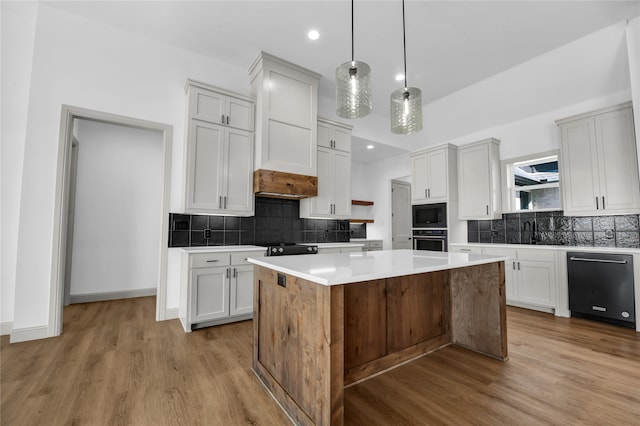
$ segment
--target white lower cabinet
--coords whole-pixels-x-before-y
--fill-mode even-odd
[[[557,250],[549,249],[538,249],[509,247],[452,245],[449,251],[456,252],[510,257],[505,262],[505,290],[507,304],[521,307],[549,312],[557,307],[556,294],[556,288],[558,284],[557,272],[558,268],[557,261]]]
[[[247,261],[247,257],[261,257],[266,253],[262,250],[247,252],[213,252],[183,253],[182,266],[180,313],[180,319],[186,332],[190,332],[194,327],[223,324],[252,318],[253,313],[253,265]]]
[[[538,308],[555,309],[556,305],[555,298],[557,281],[556,274],[556,254],[555,250],[535,249],[517,249],[493,247],[483,247],[482,254],[504,256],[511,257],[505,264],[505,279],[507,303],[512,305]]]

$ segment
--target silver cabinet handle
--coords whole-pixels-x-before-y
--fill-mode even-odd
[[[489,212],[488,205],[486,205],[486,214],[489,215]]]
[[[229,125],[229,117],[227,114],[226,119],[226,124]]]
[[[627,260],[620,260],[598,259],[587,258],[575,257],[570,257],[569,260],[574,261],[592,262],[601,263],[627,264]]]
[[[219,203],[218,208],[222,208],[222,196],[219,196]]]
[[[231,268],[227,268],[226,271],[226,277],[228,280],[229,276],[229,271],[230,273],[229,269]]]
[[[228,208],[227,207],[227,196],[224,196],[224,209]]]
[[[463,252],[471,252],[471,249],[469,249],[461,248],[460,251]]]
[[[233,278],[236,278],[237,276],[237,272],[236,268],[233,268]]]
[[[221,123],[224,124],[225,122],[225,116],[226,115],[222,114],[221,119]]]
[[[424,191],[425,195],[425,198],[428,198],[427,191],[426,187]]]
[[[516,269],[515,264],[517,262],[513,261],[515,262],[512,262],[513,270],[515,270]]]
[[[208,260],[205,262],[210,263],[214,263],[219,261],[220,260],[211,259],[213,260]]]
[[[606,209],[605,204],[605,198],[606,197],[602,196],[602,209]]]
[[[518,270],[520,270],[520,263],[518,260],[517,264],[518,262]]]
[[[428,194],[428,198],[430,198],[430,188],[427,189]]]
[[[599,209],[599,205],[598,198],[597,196],[595,197],[596,201],[596,209]]]

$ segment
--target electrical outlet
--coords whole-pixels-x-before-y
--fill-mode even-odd
[[[609,239],[613,239],[614,237],[614,231],[612,229],[609,229],[605,230],[605,238]]]
[[[204,232],[204,238],[206,239],[210,239],[211,237],[211,230],[209,229],[205,229]]]

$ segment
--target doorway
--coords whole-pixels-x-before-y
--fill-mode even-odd
[[[171,153],[172,127],[165,124],[63,105],[62,110],[57,182],[56,187],[56,213],[54,219],[54,237],[50,302],[49,335],[59,335],[62,331],[63,306],[65,302],[65,286],[73,293],[74,258],[69,259],[68,253],[82,253],[89,256],[76,262],[85,275],[93,270],[86,261],[95,254],[92,250],[111,237],[111,247],[102,254],[103,258],[94,274],[101,274],[105,271],[126,268],[135,282],[140,273],[131,264],[141,262],[152,266],[157,271],[142,284],[144,292],[156,294],[156,320],[166,320],[166,287]],[[74,186],[74,163],[78,157],[78,183],[81,179],[82,153],[74,157],[73,140],[77,139],[76,152],[83,152],[83,137],[103,133],[108,128],[111,136],[125,133],[131,135],[147,135],[146,144],[156,145],[154,154],[156,195],[153,200],[144,198],[139,191],[136,195],[127,190],[132,180],[139,179],[150,170],[140,162],[145,160],[126,158],[117,168],[128,162],[129,174],[119,182],[112,179],[118,174],[102,178],[102,183],[86,182],[88,186],[83,191],[94,196],[93,201],[82,200],[85,211],[80,216],[80,185]],[[123,246],[140,250],[130,233],[134,233],[144,219],[136,215],[140,202],[152,204],[150,211],[154,229],[145,231],[152,242],[134,256],[125,256],[129,264],[117,266],[110,263],[114,258],[104,259],[105,253],[117,254],[122,259]],[[109,141],[98,138],[93,144],[98,153],[84,176],[98,175],[98,163],[105,165],[107,157],[117,159],[121,151]],[[107,227],[105,221],[119,222],[120,227],[127,223],[131,224],[128,231],[122,230],[116,235],[107,235]],[[91,203],[101,203],[101,210],[107,210],[101,219],[95,218],[96,210],[91,210]],[[136,289],[121,288],[115,293],[135,295]],[[119,192],[126,193],[130,203],[116,201]],[[79,238],[77,232],[88,229],[92,234]],[[126,142],[137,148],[135,141],[120,140],[120,150]],[[101,289],[88,290],[84,288],[80,292],[88,293],[99,294]],[[109,277],[120,287],[117,275]],[[131,171],[136,169],[136,160],[138,171],[143,174],[131,175]],[[81,217],[88,222],[78,228]],[[75,217],[69,209],[75,202]],[[103,293],[115,292],[112,287]],[[119,209],[126,214],[116,214]]]
[[[157,289],[159,261],[156,250],[160,243],[160,218],[157,213],[161,206],[163,172],[162,161],[162,135],[160,131],[77,118],[74,121],[74,143],[72,147],[72,157],[68,217],[67,265],[65,272],[65,302],[80,303],[156,295]]]
[[[413,249],[411,229],[411,186],[409,182],[398,180],[392,180],[392,241],[392,249]]]

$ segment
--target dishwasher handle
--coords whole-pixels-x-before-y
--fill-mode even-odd
[[[600,263],[608,263],[621,264],[625,264],[628,262],[625,260],[619,260],[599,259],[585,258],[572,256],[568,260],[575,261],[593,262]]]

